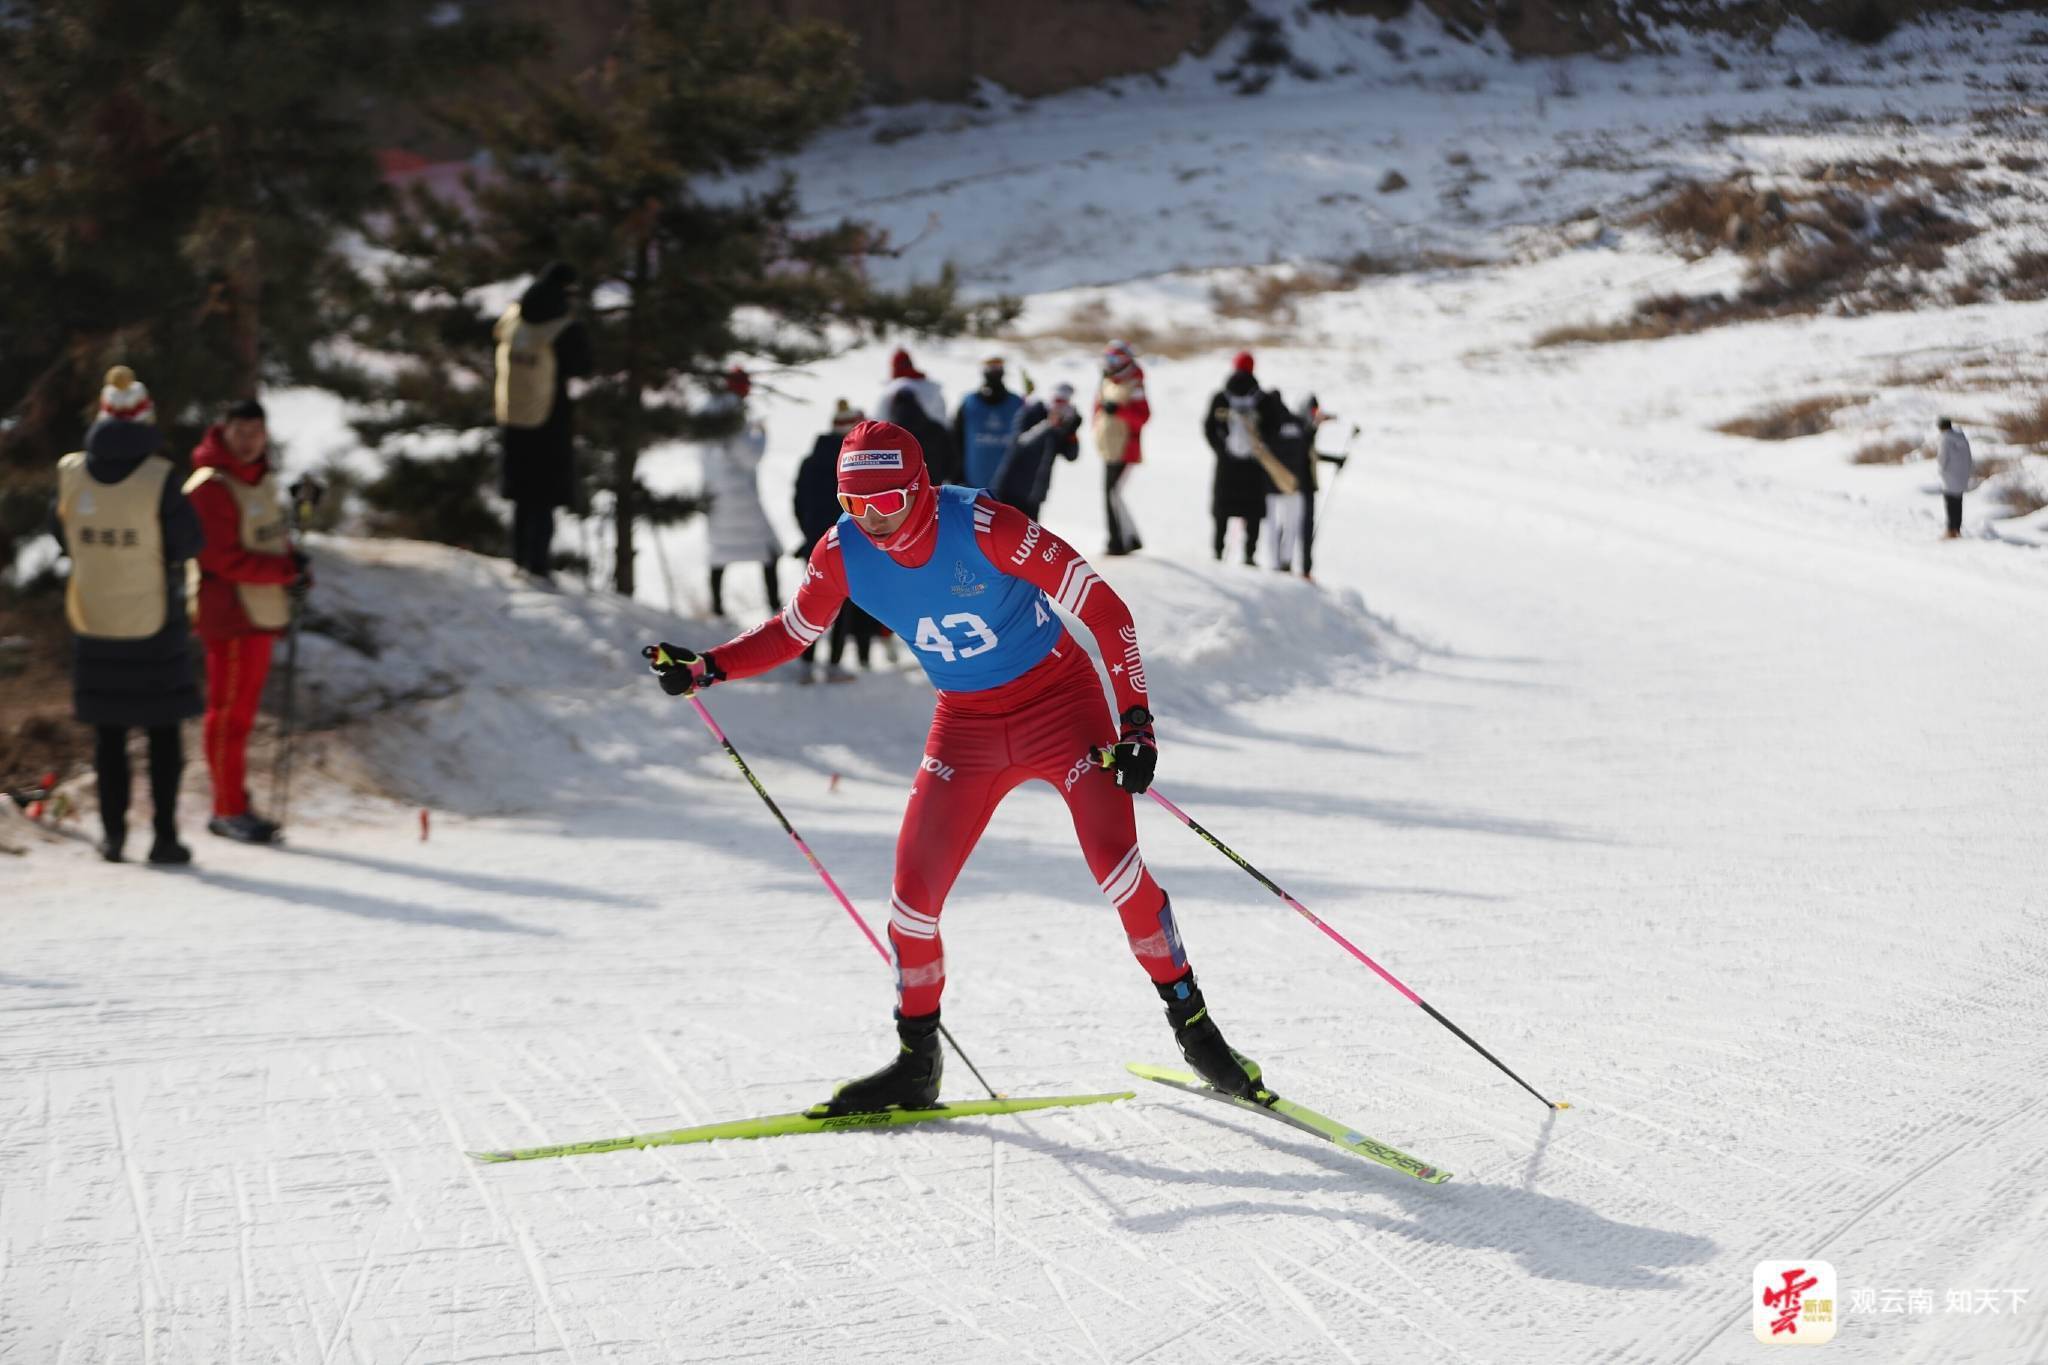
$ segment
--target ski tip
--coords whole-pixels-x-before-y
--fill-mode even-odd
[[[1567,1110],[1572,1108],[1571,1104],[1567,1102],[1553,1102],[1553,1108],[1557,1110]]]
[[[478,1151],[469,1151],[464,1154],[481,1163],[492,1164],[510,1161],[514,1159],[513,1154],[506,1152]]]

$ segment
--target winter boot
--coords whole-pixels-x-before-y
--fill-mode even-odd
[[[1205,1001],[1191,969],[1173,982],[1156,984],[1180,1050],[1188,1065],[1210,1086],[1225,1093],[1264,1103],[1274,1097],[1263,1086],[1260,1065],[1230,1048],[1207,1009]]]
[[[896,1016],[900,1050],[896,1058],[878,1071],[841,1085],[830,1100],[808,1111],[817,1117],[882,1111],[886,1109],[928,1109],[935,1106],[940,1087],[943,1064],[939,1033],[940,1013],[935,1009],[929,1016],[904,1017],[898,1010]]]
[[[246,812],[238,815],[225,817],[215,816],[209,820],[208,831],[214,835],[249,844],[268,844],[274,842],[278,831],[275,825]]]
[[[95,846],[103,860],[112,863],[124,862],[125,829],[119,826],[109,825],[105,829],[103,839]]]
[[[191,850],[179,841],[175,828],[157,828],[148,856],[148,863],[159,866],[181,866],[190,864],[192,860]]]

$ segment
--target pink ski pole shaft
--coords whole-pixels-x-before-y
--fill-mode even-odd
[[[1568,1104],[1549,1100],[1509,1068],[1493,1054],[1344,936],[1238,854],[1156,789],[1148,792],[1158,804],[1205,841],[1237,865],[1412,1003],[1422,1009],[1549,1108],[1566,1110]]]
[[[692,694],[688,699],[707,728],[774,816],[810,865],[885,963],[895,966],[891,954],[821,862],[798,833],[698,697]],[[938,1029],[946,1041],[993,1098],[1001,1098],[942,1023]]]

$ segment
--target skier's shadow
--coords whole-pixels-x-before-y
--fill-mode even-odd
[[[443,868],[416,862],[327,849],[282,844],[276,851],[285,855],[339,863],[372,871],[441,882],[494,896],[514,896],[560,903],[639,907],[649,904],[645,899],[618,895],[587,885],[578,885],[528,877],[515,877],[464,869]]]
[[[1533,1276],[1617,1289],[1665,1289],[1681,1287],[1668,1269],[1704,1263],[1719,1249],[1711,1237],[1615,1221],[1577,1202],[1510,1185],[1453,1180],[1433,1187],[1324,1147],[1261,1133],[1262,1144],[1300,1158],[1330,1173],[1328,1177],[1161,1165],[991,1124],[988,1136],[1068,1163],[1131,1179],[1218,1190],[1231,1188],[1338,1197],[1340,1205],[1239,1198],[1116,1217],[1116,1227],[1138,1233],[1171,1233],[1199,1220],[1278,1215],[1357,1225],[1406,1238],[1420,1245],[1508,1252]],[[1390,1197],[1400,1209],[1362,1208],[1354,1197]],[[1190,1110],[1189,1115],[1242,1136],[1244,1131]]]
[[[554,928],[530,926],[485,910],[435,908],[412,902],[402,902],[337,887],[313,886],[206,869],[197,872],[200,881],[224,890],[291,905],[301,905],[367,919],[414,925],[547,937],[558,936]]]

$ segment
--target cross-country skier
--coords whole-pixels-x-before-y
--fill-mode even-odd
[[[939,1093],[942,1065],[938,1030],[945,969],[939,923],[946,895],[1001,799],[1024,780],[1045,780],[1064,794],[1089,868],[1118,912],[1131,949],[1159,992],[1184,1059],[1209,1083],[1231,1094],[1264,1099],[1259,1066],[1231,1049],[1208,1011],[1183,948],[1167,896],[1153,879],[1138,848],[1132,798],[1149,787],[1158,758],[1143,666],[1129,609],[1071,546],[1017,510],[976,490],[930,483],[921,446],[894,423],[864,422],[846,435],[839,456],[837,482],[844,515],[811,555],[804,585],[781,614],[702,656],[666,642],[647,651],[666,691],[676,695],[766,672],[801,654],[850,598],[913,645],[939,696],[928,742],[898,838],[889,936],[897,963],[899,1054],[887,1067],[839,1087],[828,1107],[842,1113],[931,1106]],[[1049,607],[1055,602],[1089,626],[1109,667],[1119,719],[1108,714],[1094,664]]]

